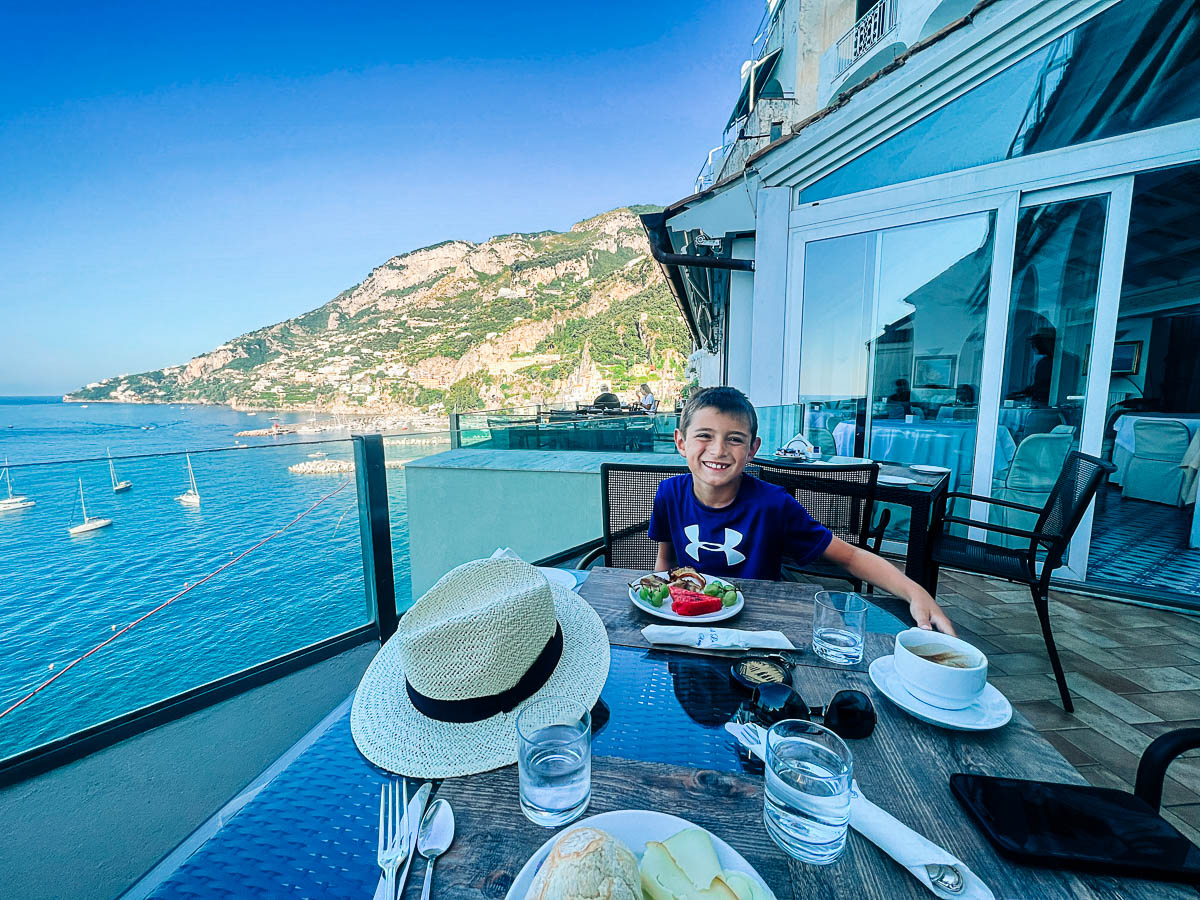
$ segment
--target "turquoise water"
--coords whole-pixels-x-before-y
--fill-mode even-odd
[[[284,533],[105,646],[0,721],[1,758],[358,626],[370,620],[363,584],[356,491],[351,475],[297,475],[286,470],[318,451],[346,461],[353,457],[347,430],[308,436],[236,438],[236,431],[269,427],[271,412],[250,415],[222,407],[74,404],[26,398],[0,398],[0,458],[9,457],[15,491],[37,501],[34,508],[0,513],[0,711],[127,624],[237,556],[346,483],[344,487]],[[398,592],[408,586],[403,470],[388,470]],[[78,480],[82,478],[89,515],[112,518],[113,526],[72,538],[66,528],[80,521]],[[185,507],[173,498],[188,488],[184,450],[189,451],[202,501],[200,508]],[[106,459],[78,462],[103,456],[111,448],[120,478],[134,482],[128,493],[113,493]],[[412,458],[438,449],[391,445],[387,458]],[[283,423],[307,421],[312,414],[279,413]],[[235,450],[235,440],[252,446]]]

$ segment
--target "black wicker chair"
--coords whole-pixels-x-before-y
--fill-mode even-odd
[[[1030,588],[1065,711],[1073,712],[1073,706],[1051,629],[1048,607],[1049,580],[1054,570],[1061,566],[1070,541],[1100,485],[1115,469],[1112,463],[1072,450],[1043,508],[960,492],[951,492],[946,496],[951,503],[956,498],[1022,510],[1039,516],[1033,528],[1027,531],[993,523],[950,515],[944,517],[942,531],[933,537],[931,555],[936,579],[937,567],[944,566],[1025,584]],[[1029,545],[1013,548],[974,540],[948,532],[951,525],[978,528],[1027,539]],[[1039,554],[1045,550],[1039,569]]]
[[[590,552],[579,562],[579,568],[586,568],[602,557],[607,566],[654,571],[659,545],[648,537],[648,526],[658,485],[665,479],[688,471],[686,466],[648,467],[644,465],[617,463],[603,463],[600,468],[603,512],[604,544]]]
[[[852,545],[878,554],[891,511],[883,510],[878,523],[872,527],[875,497],[879,468],[878,463],[847,465],[779,466],[757,461],[758,477],[790,492],[812,517],[829,529],[834,535]],[[863,582],[836,566],[818,561],[801,567],[789,564],[785,566],[785,576],[809,575],[824,578],[835,578],[849,581],[857,593],[863,590]]]

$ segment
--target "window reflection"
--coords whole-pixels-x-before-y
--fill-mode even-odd
[[[1200,117],[1200,39],[1200,3],[1171,0],[1125,0],[1012,66],[802,191],[800,201],[809,202],[1069,146]]]
[[[1086,397],[1086,361],[1090,356],[1108,197],[1093,197],[1029,207],[1021,211],[1018,222],[1008,322],[1008,338],[1002,375],[1002,405],[999,412],[998,451],[1002,442],[1010,446],[1008,455],[997,454],[993,472],[992,495],[1000,499],[1041,508],[1045,503],[1070,450],[1078,448]],[[1036,522],[1036,514],[1000,507],[991,507],[992,521],[1013,528],[1029,530]],[[1008,546],[1027,546],[1029,540],[993,532],[988,539]]]
[[[806,244],[799,393],[807,405],[806,432],[812,442],[841,456],[864,456],[882,461],[944,467],[956,488],[970,488],[974,464],[978,399],[994,237],[994,213],[986,212]],[[896,537],[905,534],[907,510],[893,510]]]

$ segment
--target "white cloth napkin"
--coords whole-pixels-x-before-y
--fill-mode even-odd
[[[994,900],[994,894],[967,866],[947,851],[916,832],[864,797],[855,781],[852,786],[850,808],[850,826],[903,866],[932,893],[945,900]],[[932,884],[926,866],[937,864],[955,867],[965,882],[962,889],[954,894]]]
[[[642,634],[649,643],[692,647],[700,649],[795,649],[794,644],[780,631],[752,631],[724,628],[710,628],[691,626],[675,626],[649,625],[642,629]]]
[[[492,559],[501,558],[522,559],[522,557],[509,547],[502,547],[495,550],[491,556]]]
[[[993,892],[963,863],[951,854],[902,823],[863,796],[857,782],[852,781],[849,825],[905,868],[930,891],[943,900],[995,900]],[[766,730],[756,726],[740,726],[730,722],[724,727],[740,743],[765,761]],[[964,880],[963,887],[955,893],[933,886],[926,865],[953,866]]]

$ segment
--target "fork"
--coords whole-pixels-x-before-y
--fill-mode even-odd
[[[382,785],[381,794],[379,838],[377,861],[384,874],[387,900],[393,900],[395,893],[395,882],[396,870],[408,855],[408,843],[407,836],[409,832],[408,811],[408,796],[406,780],[402,778],[399,783],[403,794],[402,807],[397,796],[397,785],[395,780],[388,780]]]

